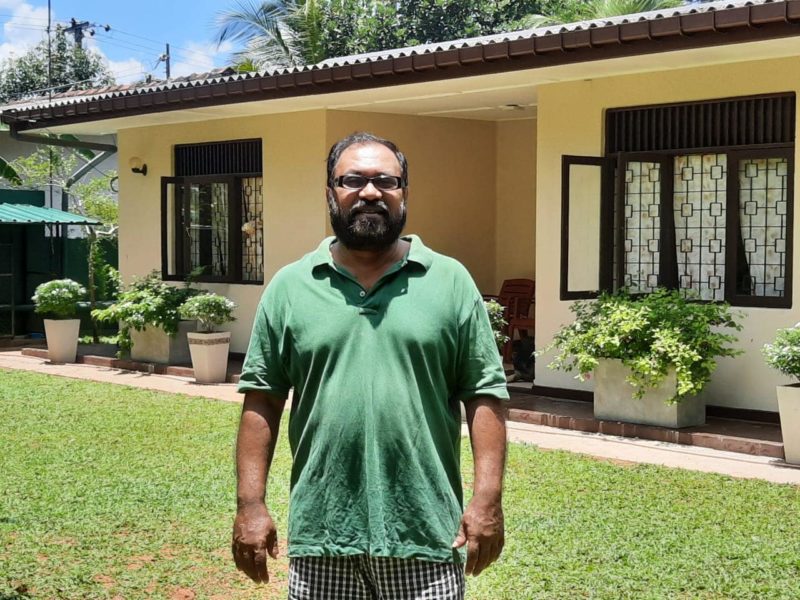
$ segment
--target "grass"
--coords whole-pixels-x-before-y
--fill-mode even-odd
[[[31,598],[286,598],[286,559],[270,563],[275,582],[268,587],[258,587],[236,572],[229,557],[229,539],[234,501],[233,442],[240,408],[236,405],[123,387],[17,372],[0,372],[0,600]],[[511,445],[506,492],[507,545],[500,562],[478,578],[470,579],[468,597],[474,600],[577,598],[800,598],[800,488],[650,466],[625,466],[562,452],[544,452],[528,446]],[[273,466],[271,503],[284,540],[290,459],[284,435]],[[464,441],[465,481],[469,483],[469,451]]]

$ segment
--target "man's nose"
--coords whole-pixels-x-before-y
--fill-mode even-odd
[[[379,189],[375,187],[372,181],[368,181],[366,186],[359,191],[359,197],[366,200],[377,200],[382,198],[382,193]]]

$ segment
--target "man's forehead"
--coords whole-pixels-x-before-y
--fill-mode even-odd
[[[367,142],[353,144],[342,151],[336,166],[336,171],[340,171],[343,169],[354,169],[360,166],[369,167],[379,164],[386,169],[387,167],[400,169],[400,164],[395,154],[387,147],[382,144],[375,142]]]

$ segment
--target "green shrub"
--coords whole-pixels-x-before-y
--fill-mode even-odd
[[[181,318],[179,310],[183,302],[200,291],[186,286],[174,286],[163,282],[158,271],[153,271],[148,276],[134,280],[129,289],[119,293],[117,301],[107,308],[92,310],[92,317],[100,322],[111,323],[120,322],[119,341],[120,350],[126,352],[131,349],[130,328],[140,331],[147,326],[159,327],[170,335],[176,335]]]
[[[742,330],[728,304],[700,302],[686,297],[682,292],[659,289],[650,294],[635,296],[624,290],[612,294],[604,293],[596,300],[575,302],[571,308],[576,317],[572,323],[561,328],[551,342],[539,355],[556,348],[557,353],[549,367],[566,371],[578,370],[577,378],[584,379],[593,371],[601,358],[621,360],[631,371],[629,382],[636,388],[635,397],[640,398],[647,389],[659,385],[671,367],[675,367],[677,378],[677,394],[669,401],[676,402],[700,392],[716,368],[716,357],[735,356],[742,353],[730,346],[737,338],[719,330],[726,328]]]
[[[504,307],[495,300],[483,301],[488,313],[498,350],[502,351],[504,344],[509,340],[508,336],[504,333],[507,322],[504,318]]]
[[[80,284],[70,279],[59,279],[40,284],[36,289],[32,299],[35,305],[35,312],[57,319],[67,319],[74,318],[77,313],[77,303],[85,297],[87,291]]]
[[[180,314],[185,319],[197,319],[201,327],[201,331],[209,333],[214,331],[214,327],[235,320],[231,313],[236,309],[236,304],[228,298],[217,294],[209,293],[202,293],[188,299],[180,308]]]
[[[792,378],[800,380],[800,322],[793,327],[778,330],[776,334],[775,341],[771,344],[766,344],[762,350],[767,365]]]

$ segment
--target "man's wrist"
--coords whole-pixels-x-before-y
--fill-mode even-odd
[[[243,497],[237,497],[237,508],[241,510],[250,506],[257,505],[265,505],[265,496],[255,497],[245,496]]]
[[[482,488],[477,488],[473,491],[472,502],[485,505],[499,504],[502,500],[502,488],[494,487],[480,487]]]

